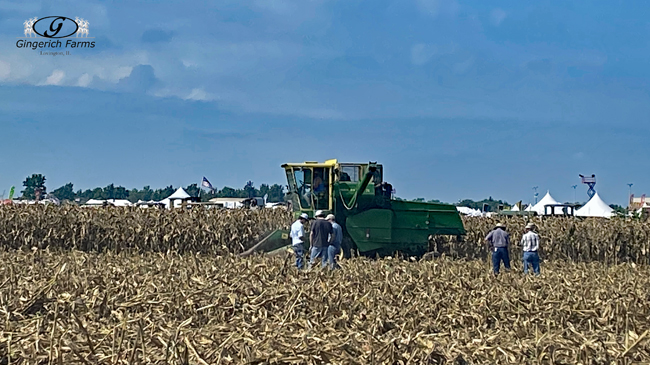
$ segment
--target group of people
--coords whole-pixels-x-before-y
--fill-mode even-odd
[[[340,252],[343,236],[342,227],[337,223],[333,214],[326,215],[323,211],[319,210],[315,212],[315,219],[312,223],[310,229],[309,241],[311,245],[309,264],[310,269],[315,264],[317,259],[321,258],[321,266],[325,267],[329,266],[332,270],[340,267],[336,261],[336,255]],[[292,247],[295,254],[297,268],[302,269],[304,265],[303,262],[305,251],[305,237],[304,225],[308,222],[309,217],[306,213],[302,213],[298,219],[292,224],[290,234],[292,242]]]
[[[337,223],[333,214],[326,215],[321,209],[315,212],[315,220],[311,223],[309,239],[311,245],[308,268],[313,267],[317,259],[321,258],[321,264],[323,268],[328,266],[332,269],[340,268],[335,257],[340,252],[343,236],[342,227]],[[492,261],[493,271],[495,275],[499,274],[501,264],[502,262],[506,270],[511,270],[509,254],[510,236],[504,224],[497,223],[494,228],[485,238],[492,253]],[[528,274],[531,265],[535,275],[540,275],[539,236],[535,231],[536,227],[533,223],[528,223],[525,227],[525,233],[522,238],[521,243],[523,251],[523,258],[524,274]],[[305,242],[305,233],[304,226],[309,220],[309,216],[303,212],[291,226],[290,237],[292,241],[292,247],[295,254],[295,264],[298,269],[304,268]]]
[[[497,223],[494,229],[487,235],[486,240],[489,244],[489,248],[492,253],[492,259],[493,271],[495,275],[499,274],[501,263],[502,261],[506,270],[510,270],[510,261],[508,248],[510,244],[510,238],[505,225],[501,223]],[[539,248],[539,236],[535,231],[536,226],[532,223],[528,223],[525,228],[525,233],[522,238],[521,243],[523,251],[522,259],[524,268],[524,274],[528,274],[529,266],[532,266],[535,275],[540,275],[540,260],[538,252]]]

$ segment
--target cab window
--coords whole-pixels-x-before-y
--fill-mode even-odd
[[[302,209],[306,209],[311,208],[311,197],[312,173],[310,169],[300,168],[294,168],[293,171],[296,187],[296,191],[299,197],[300,205]]]
[[[359,181],[359,166],[342,166],[341,169],[340,181],[357,182]]]
[[[330,209],[329,206],[329,189],[330,191],[329,182],[330,177],[329,174],[329,169],[321,167],[315,167],[313,173],[313,183],[312,187],[313,191],[312,198],[313,206],[317,209],[321,209],[326,210]]]

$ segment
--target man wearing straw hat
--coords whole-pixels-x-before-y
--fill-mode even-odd
[[[486,240],[492,253],[492,257],[493,271],[495,275],[499,275],[500,266],[502,260],[506,270],[510,270],[510,263],[508,249],[510,241],[509,235],[505,230],[505,225],[501,223],[497,223],[494,230],[493,230],[487,235]]]
[[[521,244],[523,248],[523,258],[524,274],[527,274],[529,265],[533,266],[533,271],[535,275],[540,275],[540,259],[538,254],[539,246],[539,235],[534,232],[535,226],[533,223],[528,223],[525,228],[526,233],[522,236]]]

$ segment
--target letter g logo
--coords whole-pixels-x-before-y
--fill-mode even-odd
[[[59,16],[48,16],[40,19],[33,24],[33,29],[35,33],[43,37],[50,38],[63,38],[68,37],[76,33],[79,27],[77,23],[70,18]]]

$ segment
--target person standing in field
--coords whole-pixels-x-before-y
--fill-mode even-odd
[[[327,254],[329,265],[332,270],[340,268],[336,261],[336,256],[340,251],[343,237],[342,228],[335,220],[335,216],[333,214],[329,214],[326,218],[327,221],[331,223],[333,232],[331,236]]]
[[[528,273],[529,264],[532,267],[535,275],[540,275],[540,259],[538,253],[539,247],[539,243],[540,239],[538,234],[534,232],[536,226],[532,223],[528,223],[525,228],[526,233],[522,237],[521,243],[523,250],[523,258],[524,274]]]
[[[290,236],[292,240],[292,248],[294,252],[296,261],[296,266],[299,270],[303,268],[304,246],[304,225],[308,222],[309,218],[306,213],[302,213],[298,219],[291,225]]]
[[[315,212],[316,220],[311,224],[310,235],[311,250],[310,261],[310,266],[311,268],[317,258],[321,257],[323,267],[327,266],[327,254],[329,243],[329,239],[333,232],[331,223],[325,220],[325,214],[323,211],[319,210]]]
[[[509,235],[505,229],[505,225],[501,223],[497,223],[494,230],[493,230],[486,236],[486,240],[492,253],[492,259],[493,271],[495,275],[499,274],[501,262],[503,261],[504,266],[506,270],[510,270],[510,262],[508,248],[510,241]]]

